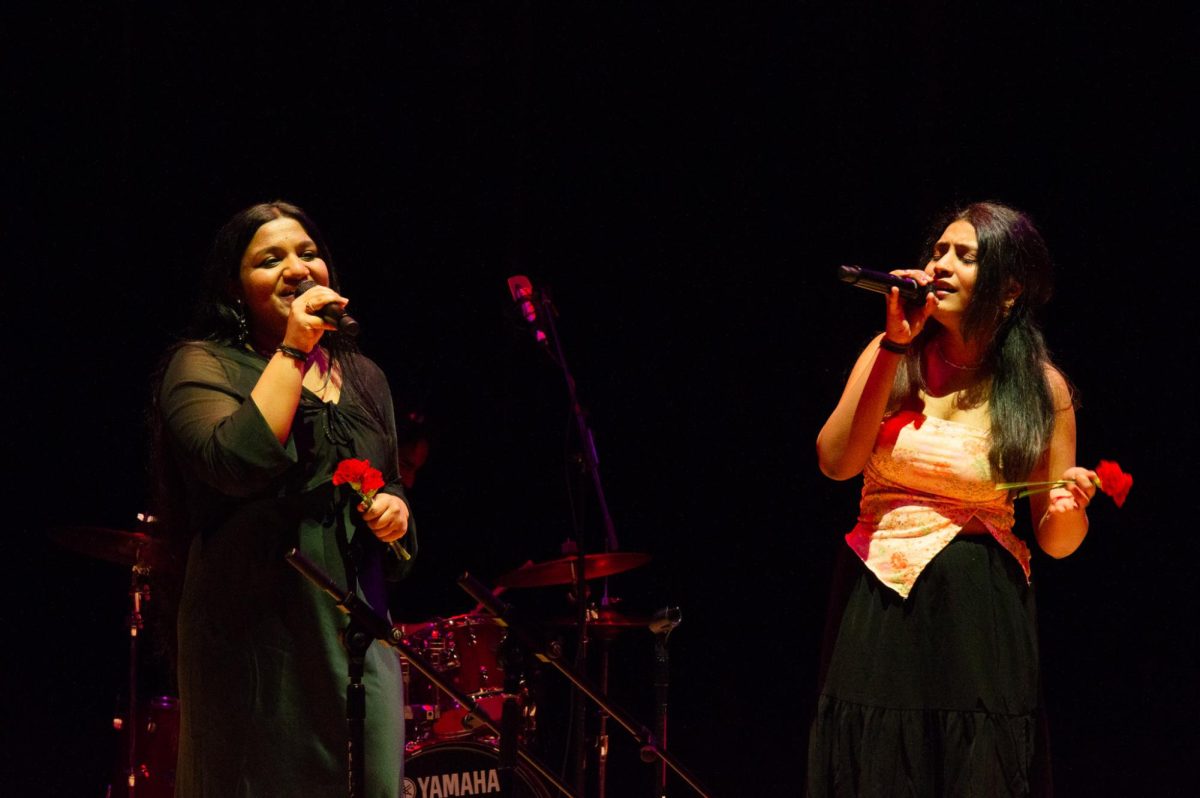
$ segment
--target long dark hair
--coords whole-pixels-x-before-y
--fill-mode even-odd
[[[977,202],[943,215],[931,229],[918,268],[925,266],[941,233],[954,221],[966,221],[974,227],[978,242],[976,280],[971,300],[964,314],[962,330],[965,339],[986,338],[980,384],[989,403],[991,423],[991,446],[988,458],[993,470],[1007,481],[1022,481],[1037,466],[1049,446],[1056,410],[1045,370],[1054,368],[1036,318],[1037,311],[1048,301],[1052,293],[1053,265],[1045,241],[1028,214],[996,202]],[[897,374],[889,405],[892,411],[917,391],[927,388],[922,366],[924,349],[942,328],[931,318],[915,341]],[[1009,303],[1014,288],[1021,292]]]

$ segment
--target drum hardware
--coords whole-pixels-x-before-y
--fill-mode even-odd
[[[331,596],[338,608],[351,617],[356,629],[398,651],[409,660],[410,665],[431,682],[469,710],[468,714],[499,736],[503,733],[501,727],[472,697],[461,692],[417,650],[404,642],[405,627],[392,625],[358,597],[354,591],[343,590],[324,572],[295,549],[291,549],[285,556],[285,560],[317,587]],[[576,798],[576,794],[556,777],[553,772],[518,743],[516,754],[523,763],[533,769],[563,795]]]
[[[643,565],[651,559],[644,553],[614,551],[601,553],[583,554],[572,541],[564,549],[575,549],[576,553],[551,561],[524,565],[497,578],[496,583],[503,588],[539,587],[557,585],[572,585],[580,608],[577,618],[560,620],[557,625],[574,627],[579,630],[575,667],[584,671],[592,635],[599,638],[601,647],[601,689],[607,693],[609,641],[623,629],[648,626],[647,619],[623,617],[610,606],[607,583],[604,587],[600,609],[589,607],[585,599],[580,601],[579,596],[587,596],[587,581],[621,573]],[[575,710],[572,721],[573,758],[576,766],[575,783],[577,791],[584,792],[584,771],[587,747],[584,730],[586,726],[586,703],[581,700],[574,703]],[[608,743],[606,714],[601,710],[596,741],[597,761],[598,798],[605,798]]]
[[[611,641],[625,631],[633,629],[646,629],[655,634],[655,662],[654,682],[656,689],[656,714],[655,733],[665,749],[666,697],[665,692],[667,685],[665,681],[666,654],[665,645],[666,636],[679,622],[680,616],[678,608],[666,608],[650,616],[624,614],[611,605],[615,600],[610,598],[610,606],[587,606],[585,617],[588,629],[601,644],[599,688],[607,696],[609,681],[609,650]],[[599,728],[594,745],[598,759],[597,778],[599,795],[605,795],[609,737],[607,730],[607,715],[602,710],[599,714]],[[551,620],[548,625],[560,628],[574,628],[580,624],[576,617],[560,617]],[[663,795],[665,789],[666,765],[660,762],[657,766],[658,771],[659,795]],[[646,762],[655,762],[657,758],[651,751]]]
[[[517,753],[520,716],[522,710],[518,701],[518,692],[523,687],[525,658],[524,652],[516,637],[507,635],[500,645],[499,658],[504,670],[504,687],[501,712],[501,731],[499,747],[499,780],[500,794],[506,798],[514,797],[517,760]]]
[[[549,626],[563,628],[577,628],[583,623],[600,645],[600,663],[599,690],[607,696],[609,683],[610,645],[613,640],[624,631],[637,628],[648,629],[652,620],[648,617],[624,615],[613,606],[618,600],[609,598],[610,606],[586,605],[582,618],[570,617],[560,617],[550,621]],[[599,797],[606,795],[607,779],[607,765],[609,749],[609,736],[607,730],[608,714],[601,709],[598,713],[598,728],[594,743],[597,759],[597,788]],[[576,728],[582,728],[586,707],[585,702],[580,702],[574,706]],[[586,660],[581,656],[581,661],[576,663],[578,670],[584,670]]]
[[[518,736],[527,742],[535,729],[535,706],[522,673],[516,686],[508,687],[504,659],[507,630],[491,616],[469,613],[464,615],[436,619],[422,624],[402,626],[404,642],[422,653],[427,661],[453,683],[458,690],[471,697],[493,718],[500,718],[506,692],[514,693],[523,719]],[[412,749],[433,740],[446,740],[477,736],[486,730],[467,708],[412,672],[402,656],[402,672],[406,673],[406,700],[415,720],[422,715],[421,707],[429,708],[424,714],[429,724],[414,723],[405,745]]]
[[[143,568],[148,572],[152,566],[161,564],[165,551],[162,541],[143,532],[129,532],[100,527],[86,526],[57,527],[49,531],[49,537],[63,547],[78,553],[115,564]],[[154,523],[153,516],[139,515],[140,522],[147,525]]]
[[[89,526],[60,527],[49,530],[49,537],[63,547],[92,558],[130,567],[129,611],[126,617],[126,627],[129,638],[127,705],[124,716],[113,717],[113,727],[125,736],[125,759],[122,775],[125,798],[134,798],[137,793],[150,798],[174,794],[174,762],[172,756],[169,765],[143,757],[139,747],[139,734],[143,727],[138,694],[138,638],[144,627],[143,605],[151,600],[149,578],[153,570],[166,562],[166,548],[161,540],[147,533],[156,520],[151,514],[139,513],[137,517],[141,531],[132,532]],[[151,736],[159,729],[154,704],[149,704],[145,714],[149,720],[144,731]],[[177,709],[173,699],[164,697],[156,700],[170,702],[171,712]],[[172,742],[178,742],[177,721]],[[156,742],[163,738],[151,738]]]
[[[174,792],[174,760],[163,770],[144,761],[138,743],[138,735],[142,728],[138,698],[138,637],[145,627],[142,611],[143,605],[150,601],[150,573],[167,563],[167,546],[147,532],[155,522],[155,516],[138,512],[139,531],[135,532],[99,527],[60,527],[49,530],[50,539],[69,550],[106,562],[130,566],[130,605],[125,624],[130,640],[130,661],[128,665],[128,702],[123,719],[119,714],[113,720],[113,727],[125,737],[125,761],[121,769],[125,793],[114,792],[132,798],[138,793],[151,797]],[[150,726],[144,731],[154,733],[157,726]],[[139,781],[145,781],[145,790],[139,787]]]
[[[669,635],[682,621],[682,614],[678,607],[665,607],[655,612],[648,627],[655,637],[654,649],[655,733],[663,750],[667,749],[668,711],[668,696],[670,675],[667,642]],[[655,794],[657,798],[666,798],[667,768],[665,762],[659,762],[656,766],[656,787]],[[656,757],[653,751],[643,748],[641,754],[643,761],[654,762]]]
[[[574,687],[626,730],[641,747],[642,758],[658,759],[680,777],[699,795],[707,798],[711,795],[679,760],[665,750],[656,734],[608,699],[603,690],[594,685],[583,675],[563,662],[561,646],[555,642],[546,642],[532,627],[521,621],[513,607],[499,600],[484,584],[467,572],[457,579],[459,585],[474,598],[483,603],[510,632],[518,637],[522,645],[537,659],[551,665],[569,681]]]
[[[632,616],[623,614],[613,607],[596,607],[592,606],[587,608],[587,625],[595,637],[615,637],[624,631],[632,629],[647,629],[651,628],[652,618],[645,616]],[[580,623],[576,617],[560,617],[548,621],[549,626],[563,628],[574,628]]]
[[[179,700],[172,696],[155,696],[139,702],[137,720],[136,793],[141,798],[171,798],[174,794],[175,770],[179,736]],[[123,741],[122,750],[127,752],[129,736],[135,724],[127,722],[126,709],[122,709],[113,717],[113,727]],[[107,794],[109,798],[128,794],[125,790],[128,771],[124,762],[118,762],[118,769],[122,776],[121,783],[109,787]]]
[[[630,552],[591,553],[583,556],[572,555],[549,561],[525,565],[494,579],[497,585],[509,588],[535,587],[576,584],[580,573],[580,560],[584,562],[582,578],[586,581],[621,573],[643,565],[651,559],[649,554]]]

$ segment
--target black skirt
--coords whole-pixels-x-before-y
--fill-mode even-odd
[[[1049,794],[1044,725],[1041,718],[1034,594],[1015,558],[987,535],[964,535],[951,542],[923,571],[906,601],[881,583],[848,548],[842,554],[831,607],[831,628],[822,669],[823,681],[810,738],[807,794],[816,798],[827,796],[1020,796]]]

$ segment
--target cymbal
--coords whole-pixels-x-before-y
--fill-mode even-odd
[[[129,532],[99,527],[85,527],[61,527],[50,530],[49,536],[58,544],[77,553],[122,565],[149,564],[164,553],[164,545],[161,540],[142,533]]]
[[[579,557],[574,555],[550,561],[523,566],[494,579],[495,584],[505,587],[535,587],[568,584],[576,582]],[[588,580],[607,576],[626,571],[644,564],[650,560],[650,555],[643,553],[621,552],[585,554],[584,580]]]
[[[615,609],[610,607],[598,609],[588,609],[588,628],[617,630],[633,628],[642,628],[649,629],[652,619],[647,616],[635,616],[623,615]],[[551,626],[564,627],[570,627],[577,626],[579,622],[578,616],[560,617],[549,622]]]

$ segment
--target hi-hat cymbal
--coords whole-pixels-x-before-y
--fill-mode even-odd
[[[648,616],[637,616],[625,615],[610,607],[596,609],[588,609],[587,624],[589,628],[617,631],[625,629],[640,628],[649,629],[652,619]],[[548,623],[552,626],[561,627],[573,627],[579,625],[579,618],[573,616],[554,619]]]
[[[554,560],[525,566],[502,575],[494,580],[497,585],[510,588],[531,587],[571,584],[576,581],[580,557],[573,555]],[[650,560],[650,555],[643,553],[621,552],[585,554],[584,580],[588,580],[607,576],[626,571],[644,564]]]
[[[142,533],[129,532],[99,527],[61,527],[50,530],[49,536],[61,546],[81,554],[121,565],[152,564],[164,553],[164,545],[161,540]]]

